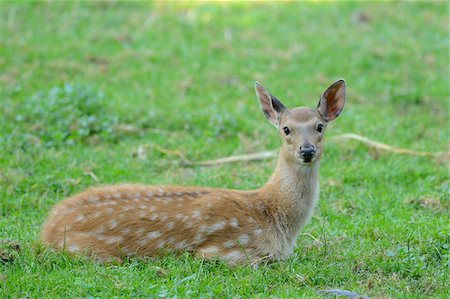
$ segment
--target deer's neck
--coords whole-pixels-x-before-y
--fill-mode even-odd
[[[266,203],[271,214],[286,242],[293,246],[296,238],[300,230],[310,218],[318,198],[318,180],[319,160],[317,159],[310,164],[306,165],[301,164],[292,157],[286,151],[285,153],[282,147],[278,160],[276,169],[269,181],[263,189],[265,192]]]

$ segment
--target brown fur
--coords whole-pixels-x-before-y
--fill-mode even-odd
[[[42,229],[41,236],[42,241],[59,250],[65,250],[72,253],[85,253],[96,256],[100,260],[120,259],[125,256],[157,256],[163,251],[189,251],[201,258],[221,257],[231,264],[259,261],[266,259],[283,259],[291,254],[299,231],[310,217],[318,196],[318,170],[322,135],[316,132],[317,122],[325,123],[319,111],[305,108],[298,108],[287,111],[277,99],[277,107],[280,111],[273,110],[269,94],[259,84],[257,94],[267,118],[280,129],[283,141],[276,169],[268,183],[260,189],[252,191],[245,191],[199,187],[122,185],[93,188],[62,201],[53,208]],[[298,149],[307,140],[317,146],[317,154],[310,163],[302,163],[298,156]],[[286,125],[290,126],[292,133],[285,137],[282,128]],[[332,102],[327,105],[333,107]]]

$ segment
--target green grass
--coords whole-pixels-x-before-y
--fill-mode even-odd
[[[449,253],[450,233],[448,160],[377,153],[355,143],[325,143],[321,167],[321,199],[313,217],[298,239],[295,252],[288,260],[254,269],[247,267],[231,268],[222,263],[194,260],[189,255],[163,257],[158,260],[133,260],[122,265],[103,265],[45,250],[37,241],[40,227],[52,205],[66,197],[94,185],[127,182],[158,184],[200,185],[246,189],[256,188],[264,183],[274,168],[274,160],[232,164],[207,168],[183,168],[178,157],[161,153],[152,144],[171,150],[180,150],[191,160],[201,160],[277,148],[281,142],[272,126],[264,120],[252,89],[256,79],[289,106],[315,106],[322,91],[337,78],[344,77],[348,85],[347,106],[340,118],[329,127],[328,137],[350,131],[395,146],[431,152],[447,150],[449,139],[449,27],[448,4],[444,2],[426,3],[251,3],[208,4],[176,3],[9,3],[0,6],[0,216],[0,239],[17,241],[22,249],[17,253],[7,243],[0,246],[4,262],[0,262],[0,298],[87,297],[318,297],[320,289],[346,289],[375,298],[445,298],[449,292]],[[136,155],[140,145],[145,149],[145,155]],[[124,125],[132,126],[132,132],[124,131]]]

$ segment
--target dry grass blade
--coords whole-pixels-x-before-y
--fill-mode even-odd
[[[99,183],[100,181],[96,175],[92,172],[91,171],[88,171],[83,173],[85,176],[88,176],[92,178],[95,182]]]
[[[166,155],[172,156],[176,156],[180,158],[183,164],[188,165],[193,165],[194,162],[190,161],[181,150],[173,150],[167,149],[155,144],[149,144],[147,145],[143,145],[138,148],[138,152],[140,152],[140,154],[144,154],[143,152],[145,148],[152,148]]]

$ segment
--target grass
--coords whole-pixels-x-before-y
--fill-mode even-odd
[[[8,2],[0,8],[0,141],[0,239],[19,243],[21,250],[17,252],[14,245],[3,243],[0,247],[0,298],[89,297],[319,297],[323,289],[344,289],[375,298],[445,298],[449,292],[449,256],[450,230],[448,160],[377,153],[355,143],[326,143],[321,166],[321,198],[313,218],[299,237],[295,252],[288,260],[254,269],[247,267],[231,268],[222,263],[195,260],[188,256],[166,256],[156,260],[133,260],[122,265],[103,265],[46,250],[37,241],[40,227],[52,205],[66,197],[94,185],[128,182],[155,184],[199,185],[247,189],[256,188],[266,181],[274,167],[274,160],[209,167],[183,168],[177,157],[164,154],[148,145],[155,144],[170,150],[179,150],[192,160],[203,160],[279,147],[279,137],[261,114],[252,87],[256,79],[289,106],[315,106],[321,92],[337,78],[344,77],[348,85],[348,103],[343,115],[328,129],[327,136],[351,132],[397,146],[426,151],[446,151],[449,140],[449,35],[448,6],[446,2],[344,3],[193,3],[41,2],[19,3]],[[136,155],[141,145],[147,151]]]

